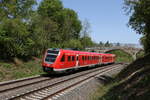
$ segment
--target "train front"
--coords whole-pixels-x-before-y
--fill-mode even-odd
[[[43,71],[46,72],[51,73],[55,71],[53,70],[55,66],[55,62],[57,57],[59,53],[59,49],[47,49],[44,55],[42,62]]]

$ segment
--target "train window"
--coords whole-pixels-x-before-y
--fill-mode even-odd
[[[68,56],[68,61],[71,61],[71,56]]]
[[[45,59],[46,62],[55,62],[57,55],[47,55]]]
[[[72,55],[72,61],[76,60],[75,59],[74,55],[73,57]]]
[[[84,56],[82,56],[82,60],[84,60]]]
[[[78,55],[76,59],[78,62]]]
[[[64,62],[65,60],[65,55],[63,55],[61,59],[61,62]]]
[[[52,50],[47,50],[47,53],[58,54],[59,52],[60,51]]]

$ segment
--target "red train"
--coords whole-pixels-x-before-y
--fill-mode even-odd
[[[115,55],[113,54],[106,54],[90,52],[76,51],[72,50],[56,49],[47,49],[44,55],[42,62],[42,66],[44,71],[50,73],[55,72],[59,72],[66,71],[79,68],[83,67],[92,66],[90,67],[97,65],[113,63],[115,62]]]

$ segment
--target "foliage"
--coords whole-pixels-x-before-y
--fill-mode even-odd
[[[138,58],[144,57],[144,50],[140,50],[142,51],[139,51],[136,55],[137,59]]]
[[[28,0],[24,1],[20,0],[1,0],[0,9],[0,14],[1,12],[0,19],[0,52],[2,53],[1,56],[2,58],[9,59],[10,57],[21,56],[27,56],[28,54],[28,50],[33,44],[33,43],[32,39],[29,38],[30,34],[28,31],[28,23],[30,19],[30,15],[32,12],[32,5],[36,4],[34,0]]]
[[[90,30],[91,28],[90,24],[86,19],[82,24],[83,27],[81,31],[81,45],[82,43],[84,50],[86,47],[90,47],[94,45],[94,43],[91,38],[90,35],[91,30]]]
[[[65,42],[64,44],[64,48],[69,48],[78,49],[82,49],[83,48],[81,42],[79,40],[75,39],[71,39],[71,40]]]
[[[150,53],[150,20],[149,22],[150,18],[150,0],[125,0],[126,7],[125,8],[129,9],[128,12],[132,12],[132,14],[129,21],[129,24],[137,33],[142,34],[143,34],[142,41],[141,43],[144,45],[145,53]]]
[[[105,44],[105,47],[111,47],[112,46],[111,42],[110,44],[108,40]]]
[[[106,53],[109,53],[117,55],[116,56],[116,62],[132,62],[133,60],[132,56],[129,54],[121,50],[114,50]]]
[[[75,48],[82,49],[82,48],[87,46],[91,46],[93,43],[89,35],[83,36],[81,34],[81,30],[88,31],[88,27],[86,28],[82,28],[83,26],[80,21],[77,14],[74,10],[68,8],[64,8],[62,2],[59,0],[42,0],[38,6],[36,0],[0,0],[0,47],[1,59],[11,59],[17,57],[22,58],[34,56],[40,56],[43,51],[48,48]]]
[[[142,58],[140,58],[136,60],[129,65],[124,68],[117,76],[116,78],[117,80],[115,81],[119,83],[118,84],[112,87],[109,91],[99,98],[99,100],[147,100],[147,98],[150,98],[150,93],[149,95],[150,89],[150,83],[149,85],[150,79],[150,55],[147,55]]]
[[[43,74],[42,68],[41,66],[41,62],[39,61],[31,60],[28,62],[23,62],[22,64],[18,65],[16,65],[12,63],[0,62],[0,81],[6,81],[20,78],[32,76],[36,75]]]
[[[100,48],[101,47],[105,46],[104,45],[104,44],[101,40],[99,43]]]

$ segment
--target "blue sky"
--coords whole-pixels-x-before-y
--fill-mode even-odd
[[[104,42],[109,41],[113,43],[119,42],[120,43],[132,43],[139,44],[139,38],[141,37],[140,35],[135,33],[131,28],[127,27],[129,16],[126,16],[124,10],[122,9],[123,7],[123,0],[61,0],[63,3],[65,8],[70,8],[74,10],[78,13],[79,18],[83,21],[86,19],[90,22],[91,26],[92,33],[90,35],[95,42],[103,41]]]

